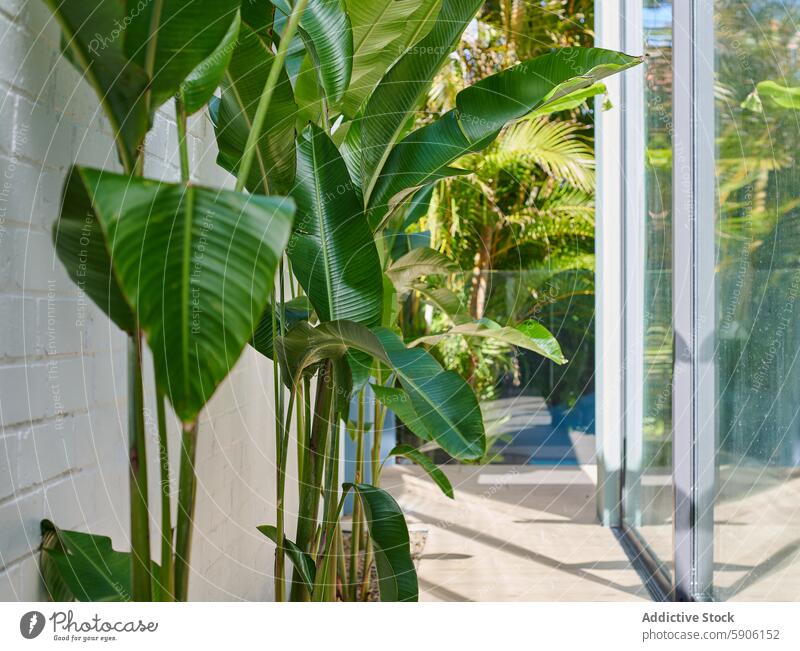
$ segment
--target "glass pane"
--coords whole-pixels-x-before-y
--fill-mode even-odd
[[[637,440],[626,440],[626,467],[624,501],[624,516],[627,525],[635,529],[658,558],[666,563],[672,558],[671,407],[672,340],[671,319],[671,174],[672,10],[672,2],[646,1],[643,8],[644,51],[648,56],[644,73],[645,175],[645,213],[643,371],[643,413]]]
[[[533,269],[521,271],[489,271],[482,274],[483,299],[482,316],[504,326],[515,326],[531,319],[541,323],[555,336],[568,362],[562,365],[550,361],[538,354],[491,339],[444,338],[433,351],[447,367],[471,378],[479,398],[486,423],[490,447],[484,462],[499,464],[579,467],[594,464],[596,443],[594,437],[594,256],[582,252],[571,260],[550,260]],[[422,305],[418,310],[417,335],[443,332],[451,327],[451,322],[438,311],[427,309]],[[439,282],[467,307],[475,279],[473,273],[453,275]],[[593,212],[586,214],[588,233],[593,231]],[[407,432],[402,432],[403,440],[416,443]],[[590,250],[594,243],[589,238],[582,246]],[[446,460],[444,453],[439,453],[438,460]]]
[[[715,3],[716,59],[717,287],[718,494],[715,509],[715,587],[717,599],[766,600],[800,600],[800,341],[800,167],[796,158],[800,147],[800,75],[798,71],[800,0],[750,1],[720,0]]]

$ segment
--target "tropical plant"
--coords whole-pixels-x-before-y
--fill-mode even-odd
[[[638,59],[603,49],[559,49],[488,77],[457,93],[453,110],[415,130],[413,117],[433,79],[480,8],[480,0],[311,0],[256,2],[231,6],[219,38],[180,69],[176,65],[213,17],[199,15],[208,2],[157,2],[146,12],[147,30],[108,61],[101,52],[85,70],[96,79],[111,66],[110,78],[136,101],[139,96],[123,82],[143,62],[143,102],[149,109],[175,92],[181,147],[182,184],[160,184],[140,178],[142,128],[133,142],[119,136],[120,154],[135,154],[125,176],[78,169],[68,181],[57,244],[60,257],[78,280],[80,230],[88,213],[97,223],[90,296],[137,341],[144,331],[156,361],[156,384],[184,424],[174,576],[175,595],[185,599],[194,487],[193,462],[197,414],[248,342],[275,364],[276,522],[258,527],[275,545],[275,599],[325,600],[364,598],[371,565],[375,564],[382,600],[416,600],[418,591],[404,516],[394,499],[380,487],[380,433],[388,408],[419,436],[460,460],[478,460],[486,453],[485,429],[474,390],[457,374],[446,370],[421,345],[407,345],[395,330],[399,295],[413,283],[452,264],[431,250],[395,261],[390,254],[392,225],[415,195],[440,179],[465,173],[451,163],[492,143],[507,124],[571,100],[602,78],[638,63]],[[218,164],[237,177],[235,191],[206,190],[190,184],[185,139],[186,107],[198,107],[207,99],[219,149]],[[508,339],[560,361],[559,345],[543,327],[507,328],[455,317],[453,334]],[[358,450],[354,482],[339,486],[339,435],[352,398],[359,402],[358,417],[352,427]],[[287,467],[292,424],[296,427],[299,511],[296,540],[286,538]],[[149,598],[153,575],[168,576],[163,566],[152,569],[144,542],[130,554],[135,598]],[[58,557],[79,558],[83,541],[47,523],[48,543],[43,558],[58,571]],[[364,450],[368,431],[363,391],[370,382],[379,396],[372,421],[371,485],[365,482]],[[348,568],[344,558],[341,522],[344,497],[350,490],[356,495]],[[163,51],[174,54],[161,64],[160,26],[187,6],[192,9]],[[88,9],[74,9],[81,16],[64,18],[69,1],[55,8],[72,44],[83,32]],[[411,448],[392,451],[418,462],[447,493],[453,494],[443,475]],[[194,290],[198,291],[203,322],[193,328]],[[192,255],[195,238],[205,238],[205,256]],[[141,419],[141,379],[131,414]],[[142,447],[132,457],[133,475],[141,471]],[[100,96],[114,98],[120,89],[99,85]],[[131,523],[135,540],[148,513],[142,498],[144,519]],[[294,567],[289,591],[285,580],[287,557]],[[238,21],[238,37],[223,45]],[[266,196],[273,191],[289,193],[291,199]],[[164,523],[164,549],[173,543]],[[62,572],[57,576],[65,585],[73,575]],[[131,495],[142,495],[139,476]],[[269,299],[277,269],[277,295]],[[109,0],[101,6],[118,11],[118,4]],[[110,553],[110,546],[100,539],[97,548]],[[85,47],[74,60],[86,64]]]
[[[42,570],[49,593],[55,599],[148,600],[185,600],[188,595],[189,566],[196,487],[195,466],[198,414],[241,354],[271,293],[274,275],[292,228],[293,200],[203,187],[192,183],[186,135],[187,115],[203,109],[224,76],[242,24],[238,0],[155,1],[145,5],[107,0],[91,3],[76,0],[48,0],[48,5],[61,25],[64,54],[92,85],[113,128],[122,174],[74,165],[64,187],[60,218],[52,231],[57,253],[71,278],[129,338],[129,382],[130,552],[115,552],[106,537],[61,530],[49,521],[43,522]],[[145,339],[153,355],[159,432],[162,513],[160,566],[151,561],[142,361]],[[143,178],[144,140],[157,109],[174,96],[179,140],[181,181],[168,183]],[[177,521],[172,525],[165,399],[169,402],[182,425]]]
[[[591,115],[584,101],[605,90],[600,82],[563,102],[506,127],[494,143],[480,153],[468,154],[454,164],[470,173],[442,181],[435,188],[417,223],[397,236],[401,242],[422,240],[455,261],[458,273],[453,273],[445,282],[474,320],[488,316],[507,324],[533,318],[550,327],[558,328],[560,342],[569,353],[570,363],[563,366],[523,354],[512,355],[508,345],[462,338],[445,340],[433,351],[447,366],[466,376],[484,401],[496,398],[509,377],[517,385],[535,385],[550,403],[569,405],[591,382],[592,339],[585,336],[593,314],[594,172]],[[548,51],[554,46],[590,42],[591,2],[556,2],[487,2],[479,20],[459,46],[460,57],[451,60],[437,76],[427,100],[425,122],[453,107],[459,90],[523,56]],[[417,336],[447,328],[448,319],[431,312],[431,300],[419,293],[406,304],[405,331]],[[511,295],[527,299],[524,306],[515,298],[508,304]],[[417,306],[427,304],[423,319]],[[431,283],[442,293],[441,281]]]

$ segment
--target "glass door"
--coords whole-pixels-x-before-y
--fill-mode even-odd
[[[629,3],[625,16],[628,51],[642,51],[647,57],[644,66],[626,79],[625,107],[625,184],[628,201],[625,224],[626,273],[625,382],[625,428],[622,509],[623,524],[647,547],[664,574],[670,576],[673,545],[672,424],[672,207],[672,1],[647,0],[643,3]]]

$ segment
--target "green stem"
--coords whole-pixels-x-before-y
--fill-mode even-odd
[[[235,189],[238,193],[243,190],[252,166],[257,144],[260,137],[270,102],[288,51],[289,46],[296,32],[301,17],[309,0],[298,0],[290,15],[280,41],[279,46],[263,89],[256,110],[240,163]]]
[[[329,362],[319,374],[316,397],[314,406],[313,421],[310,412],[310,381],[305,379],[304,393],[306,401],[306,423],[310,423],[310,429],[305,440],[304,463],[299,486],[299,501],[296,543],[303,551],[315,554],[314,543],[316,529],[329,425],[328,421],[332,396]],[[305,601],[310,597],[296,570],[293,579],[291,601]]]
[[[136,332],[128,340],[128,372],[129,464],[130,510],[131,542],[131,594],[133,601],[151,601],[153,580],[150,541],[146,440],[144,421],[144,395],[142,375],[142,336],[137,324]],[[151,16],[150,35],[145,56],[145,70],[150,80],[153,75],[156,45],[155,36],[164,0],[155,0]],[[130,171],[135,176],[142,176],[144,171],[144,140]],[[145,93],[145,104],[149,116],[150,94],[149,85]]]
[[[141,335],[138,331],[129,339],[128,358],[129,381],[128,385],[129,397],[128,413],[129,417],[129,474],[130,496],[130,518],[132,551],[131,584],[133,601],[152,601],[151,559],[149,521],[146,441],[144,419],[144,400],[142,374],[142,342]]]
[[[175,596],[177,601],[187,601],[188,597],[189,569],[190,552],[194,520],[194,508],[196,500],[196,473],[195,462],[198,427],[196,420],[190,423],[184,423],[182,434],[178,501],[175,553]]]
[[[180,160],[181,179],[184,184],[190,183],[190,174],[189,157],[187,143],[187,116],[184,102],[180,94],[175,97],[176,115],[176,119]]]
[[[321,600],[328,601],[336,601],[336,588],[337,562],[330,562],[333,546],[334,527],[338,521],[343,501],[339,499],[338,494],[339,461],[338,402],[340,398],[336,397],[331,404],[328,422],[329,431],[328,438],[324,492],[325,516],[323,525],[328,532],[325,538],[325,550],[323,554],[323,565],[328,568],[322,579],[325,583]],[[336,387],[334,386],[333,391],[335,396]],[[331,372],[331,381],[334,376]]]
[[[160,577],[162,601],[174,601],[173,545],[172,540],[173,535],[171,515],[170,482],[170,471],[168,451],[168,442],[165,406],[165,398],[162,392],[157,389],[156,394],[159,443],[160,475],[161,507],[161,558]]]
[[[285,595],[285,498],[286,468],[288,453],[288,444],[290,435],[291,417],[296,394],[294,389],[290,393],[287,413],[285,418],[281,444],[277,475],[277,507],[276,530],[276,554],[275,573],[276,601],[285,601]]]
[[[380,483],[381,459],[380,459],[382,435],[385,416],[385,410],[378,400],[374,398],[373,439],[373,443],[371,453],[371,479],[373,487],[379,487]],[[360,601],[367,601],[369,593],[371,568],[373,561],[373,549],[371,540],[368,536],[366,546],[362,575]]]
[[[148,121],[151,119],[152,109],[152,95],[151,88],[155,70],[155,62],[157,50],[158,36],[158,32],[163,8],[164,0],[153,0],[150,18],[150,24],[148,28],[148,38],[145,50],[144,63],[144,69],[146,76],[149,81],[144,91],[144,103]],[[138,176],[143,176],[144,170],[144,154],[143,150],[144,144],[144,139],[140,146],[140,150],[134,165],[133,173]]]
[[[280,339],[284,335],[285,313],[284,303],[285,299],[284,293],[285,271],[283,256],[280,261],[278,273],[279,290],[280,318],[276,317],[276,308],[272,312],[273,330],[273,371],[275,406],[275,423],[277,470],[276,477],[276,545],[274,571],[275,602],[285,601],[286,594],[285,587],[285,498],[286,466],[288,457],[289,431],[295,395],[295,388],[290,391],[289,410],[285,410],[283,386],[279,362],[278,347]]]
[[[360,500],[355,498],[353,508],[350,554],[350,563],[348,581],[348,592],[350,600],[355,601],[357,597],[358,579],[358,565],[361,537],[362,513]],[[364,390],[359,391],[356,433],[356,450],[354,483],[359,484],[363,482],[363,465],[365,424],[364,413],[365,409],[364,402]]]

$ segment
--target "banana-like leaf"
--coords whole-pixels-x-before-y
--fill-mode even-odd
[[[353,66],[352,79],[342,102],[342,108],[345,115],[351,118],[355,116],[363,103],[383,76],[395,61],[429,33],[439,12],[443,0],[345,0],[353,34]]]
[[[294,542],[284,537],[283,543],[286,556],[287,556],[297,570],[298,575],[309,592],[313,592],[316,572],[316,567],[314,561],[311,556],[298,547]],[[262,525],[257,527],[258,530],[273,542],[277,544],[277,530],[275,526],[271,525]]]
[[[71,279],[117,326],[129,334],[133,334],[136,326],[134,313],[124,295],[118,280],[113,271],[110,251],[103,230],[92,205],[92,197],[97,189],[88,187],[89,180],[81,173],[81,168],[73,167],[66,181],[63,194],[60,218],[53,226],[53,238],[57,254]]]
[[[409,346],[417,346],[421,344],[435,345],[448,336],[459,335],[471,337],[491,338],[521,348],[535,352],[559,364],[567,362],[556,339],[544,326],[533,320],[526,321],[514,327],[501,325],[490,319],[485,318],[475,321],[456,325],[444,333],[424,336],[413,341]]]
[[[405,291],[411,287],[412,281],[427,275],[445,275],[458,271],[459,267],[456,263],[434,249],[423,247],[413,249],[392,263],[385,272],[399,293]]]
[[[589,87],[574,91],[532,112],[529,116],[531,118],[547,115],[551,115],[558,112],[572,110],[584,104],[587,100],[600,94],[606,93],[607,89],[604,83],[597,82]]]
[[[383,280],[384,289],[383,292],[383,307],[381,325],[390,328],[395,324],[399,312],[398,295],[396,288],[390,279],[384,273]]]
[[[308,321],[314,311],[307,297],[303,296],[286,301],[281,307],[276,309],[272,303],[268,303],[259,321],[250,343],[258,352],[270,359],[273,359],[273,309],[276,326],[280,327],[283,319],[283,331],[287,330],[300,321]]]
[[[759,82],[756,86],[756,91],[759,97],[764,98],[768,98],[778,107],[788,109],[800,109],[800,86],[786,86],[771,80],[766,80]]]
[[[240,10],[242,23],[246,24],[250,30],[256,33],[264,42],[269,47],[272,43],[272,35],[275,13],[275,8],[274,4],[265,0],[260,0],[252,1],[248,0],[241,3]]]
[[[211,105],[211,114],[214,124],[219,152],[216,163],[236,176],[261,95],[274,58],[267,44],[246,25],[242,24],[237,44],[224,79],[221,99]],[[264,128],[255,151],[254,162],[245,186],[252,194],[288,193],[294,181],[295,169],[294,137],[297,109],[288,75],[282,70],[274,90]]]
[[[350,82],[353,62],[353,37],[349,18],[345,9],[344,0],[309,0],[300,20],[298,31],[313,61],[320,84],[330,105],[336,104],[342,97]],[[275,8],[286,16],[291,13],[288,3],[283,0],[274,0]]]
[[[124,47],[126,56],[146,70],[148,58],[152,54],[152,77],[150,85],[152,107],[156,107],[168,100],[178,92],[183,81],[198,65],[211,56],[225,38],[238,12],[240,0],[166,0],[143,3],[139,0],[127,0],[125,21],[128,27],[124,30]],[[159,11],[155,17],[153,11]]]
[[[442,0],[441,8],[429,33],[412,48],[408,49],[403,55],[386,73],[367,101],[349,129],[345,143],[351,176],[362,188],[365,201],[369,201],[374,185],[392,146],[398,140],[432,79],[458,44],[463,32],[482,4],[482,0]]]
[[[468,313],[466,304],[451,290],[445,287],[430,287],[423,283],[414,283],[411,287],[411,289],[418,292],[426,302],[432,305],[443,312],[454,323],[459,324],[472,320]]]
[[[114,551],[110,537],[59,529],[49,519],[41,522],[42,534],[41,569],[46,588],[53,601],[121,602],[131,600],[131,553]]]
[[[372,386],[376,399],[386,408],[392,411],[398,419],[417,436],[426,442],[435,442],[434,433],[427,428],[424,420],[420,419],[415,410],[407,393],[399,387],[390,387],[374,384]]]
[[[351,487],[361,502],[370,537],[372,541],[377,572],[381,602],[418,601],[418,584],[416,572],[411,556],[409,535],[404,515],[398,504],[388,492],[367,484],[343,484],[343,490],[348,491]]]
[[[396,334],[387,328],[379,327],[372,330],[352,321],[325,322],[315,328],[304,322],[297,323],[282,339],[278,348],[285,374],[296,385],[303,374],[323,360],[341,358],[350,350],[371,356],[394,372],[408,395],[415,412],[432,439],[456,459],[468,461],[480,458],[485,450],[485,434],[479,405],[472,389],[457,373],[443,370],[435,358],[422,348],[407,348]]]
[[[180,92],[186,111],[190,115],[200,110],[208,103],[224,77],[237,44],[241,20],[237,11],[226,34],[212,54],[195,67],[180,85]]]
[[[425,454],[419,450],[407,444],[400,444],[390,451],[387,457],[402,456],[407,458],[421,467],[426,472],[448,498],[454,499],[453,487],[444,472]]]
[[[574,93],[593,86],[598,80],[639,64],[642,58],[596,48],[564,48],[535,58],[485,78],[459,92],[456,99],[458,106],[434,122],[414,131],[393,147],[382,168],[373,192],[368,193],[368,219],[374,229],[378,229],[387,216],[414,191],[448,174],[450,164],[463,155],[483,149],[495,139],[505,125],[536,110],[540,112]]]
[[[430,205],[435,184],[431,184],[417,191],[409,203],[408,208],[404,217],[401,230],[404,231],[413,224],[417,223],[421,218],[427,214],[430,209]]]
[[[274,272],[291,230],[293,203],[291,199],[214,190],[193,185],[166,184],[84,168],[76,168],[94,210],[85,219],[98,221],[113,263],[114,275],[148,340],[154,359],[157,384],[170,400],[180,420],[191,422],[236,362],[262,314],[273,285]],[[56,246],[61,258],[64,247]]]
[[[118,149],[121,163],[125,169],[132,170],[139,149],[149,127],[149,120],[144,101],[144,93],[148,80],[143,68],[127,59],[123,51],[119,26],[125,18],[125,6],[117,0],[97,0],[91,3],[84,0],[44,0],[61,26],[63,37],[62,41],[66,56],[93,87],[114,130],[117,134]]]
[[[306,54],[303,59],[297,75],[294,80],[294,96],[298,107],[297,118],[297,131],[301,132],[308,123],[318,123],[322,114],[323,106],[322,96],[320,90],[314,65],[310,55]]]
[[[321,321],[348,320],[374,326],[381,322],[383,289],[380,261],[373,236],[364,218],[362,206],[338,150],[324,131],[310,124],[297,139],[297,179],[292,194],[297,204],[298,213],[293,234],[287,251],[295,274],[304,289]]]

